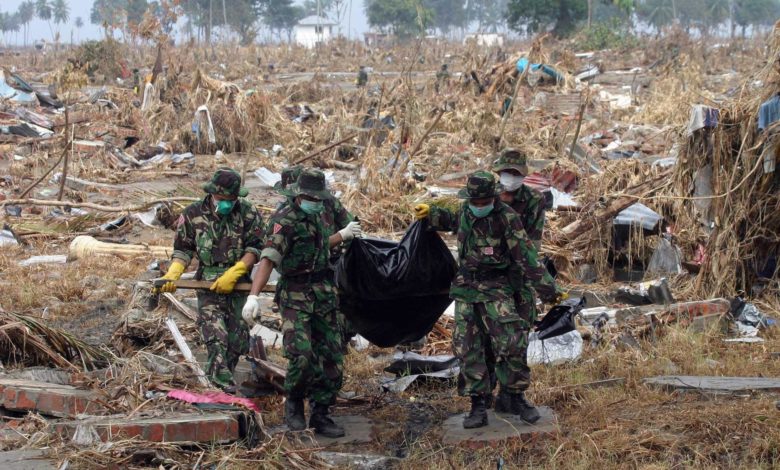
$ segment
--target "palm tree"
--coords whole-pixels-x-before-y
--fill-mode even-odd
[[[77,29],[78,33],[78,37],[77,39],[80,44],[80,30],[84,25],[83,19],[80,16],[75,18],[75,25]]]
[[[18,34],[21,29],[21,23],[19,14],[16,12],[9,15],[9,31],[16,33],[15,38],[15,44],[18,45]]]
[[[70,10],[68,4],[65,0],[53,0],[51,7],[54,21],[57,26],[57,35],[59,38],[59,27],[60,25],[68,22]]]
[[[52,38],[54,41],[54,33],[51,25],[52,11],[51,7],[47,0],[36,0],[35,8],[38,18],[47,22],[49,26]]]
[[[27,46],[28,32],[29,28],[29,24],[33,19],[35,15],[35,5],[32,0],[22,2],[19,6],[18,11],[19,19],[20,23],[24,26],[24,43],[25,47]]]

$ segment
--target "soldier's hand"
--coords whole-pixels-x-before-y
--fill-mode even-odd
[[[242,310],[242,317],[247,324],[251,327],[259,319],[260,315],[260,310],[259,297],[256,295],[249,295],[245,304]]]
[[[559,291],[555,297],[553,303],[557,305],[569,298],[569,294],[568,293],[563,291]]]
[[[346,227],[338,232],[342,238],[343,242],[347,242],[357,237],[361,237],[363,234],[361,225],[359,221],[354,221],[349,223]]]
[[[219,294],[228,294],[232,292],[236,284],[241,277],[247,273],[248,268],[242,261],[238,261],[235,265],[226,271],[210,286],[210,290],[214,291]]]
[[[179,280],[186,267],[180,262],[175,260],[172,261],[166,274],[160,278],[170,281],[160,286],[152,289],[152,294],[168,293],[172,293],[176,291],[176,286],[173,281]]]
[[[430,212],[430,205],[426,204],[417,204],[413,209],[415,218],[419,221],[428,217]]]

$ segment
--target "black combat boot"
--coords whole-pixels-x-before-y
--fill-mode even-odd
[[[309,426],[314,429],[315,433],[331,438],[337,438],[345,436],[345,432],[344,428],[334,422],[328,415],[329,414],[328,405],[318,404],[314,404],[313,410],[309,422]]]
[[[476,396],[471,396],[471,408],[470,412],[463,422],[463,428],[468,429],[483,427],[488,425],[488,421],[487,410],[485,404],[485,398],[480,395]]]
[[[540,415],[537,409],[530,403],[526,399],[523,392],[515,394],[511,394],[511,407],[512,413],[519,416],[524,421],[532,425],[540,419]]]
[[[296,399],[288,397],[285,403],[285,422],[291,431],[302,431],[306,429],[306,423],[304,413],[304,403],[303,399]]]
[[[511,398],[510,394],[505,391],[506,390],[501,389],[496,396],[494,404],[494,411],[497,413],[505,413],[507,414],[512,413]]]

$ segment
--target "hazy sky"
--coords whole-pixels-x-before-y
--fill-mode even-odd
[[[80,36],[82,40],[89,39],[96,39],[102,36],[101,27],[91,24],[89,20],[90,12],[93,2],[92,0],[69,0],[70,10],[70,22],[60,28],[62,41],[67,43],[70,39],[71,30],[73,30],[74,40],[78,40],[78,34],[74,25],[75,18],[80,16],[86,25],[81,29]],[[352,0],[352,5],[351,24],[350,24],[352,36],[360,35],[368,29],[367,21],[363,9],[363,0]],[[46,22],[36,19],[30,24],[29,37],[30,42],[39,39],[51,40],[51,33]],[[0,0],[0,12],[14,12],[24,0]],[[346,34],[350,14],[346,14],[342,26],[342,32]],[[12,45],[16,39],[15,33],[9,33],[7,38]],[[21,31],[18,40],[21,45],[23,39]],[[221,5],[220,0],[215,0],[215,5]],[[231,0],[226,0],[227,7],[229,8]],[[298,0],[299,4],[303,0]]]

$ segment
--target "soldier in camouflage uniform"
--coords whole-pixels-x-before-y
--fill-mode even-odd
[[[500,195],[501,201],[512,207],[519,216],[527,236],[534,244],[537,250],[540,251],[545,221],[546,203],[541,193],[523,183],[524,178],[529,174],[526,155],[517,149],[509,148],[503,150],[493,165],[492,170],[499,174],[499,181],[503,189]],[[536,300],[532,283],[526,280],[515,295],[518,314],[532,326],[536,320],[537,316]],[[500,393],[495,407],[498,412],[510,411],[505,396]],[[525,365],[527,372],[530,378],[530,369]]]
[[[285,405],[285,422],[292,431],[305,430],[304,401],[309,396],[314,404],[309,423],[316,433],[331,437],[344,436],[344,430],[329,417],[329,406],[334,403],[343,380],[343,340],[336,313],[337,303],[336,291],[329,262],[331,248],[362,234],[359,223],[353,221],[339,231],[335,231],[335,225],[324,220],[325,202],[333,197],[326,188],[324,174],[319,170],[304,169],[295,184],[289,188],[292,201],[276,212],[269,222],[259,268],[243,313],[245,318],[257,318],[259,311],[257,295],[267,283],[272,269],[276,268],[281,277],[277,285],[277,297],[283,321],[283,345],[288,364],[285,386],[288,396]]]
[[[324,207],[322,214],[322,220],[327,225],[332,225],[335,231],[343,229],[351,222],[357,220],[343,205],[337,197],[332,197],[323,201]],[[293,165],[282,170],[280,181],[274,185],[274,189],[286,199],[278,204],[277,210],[289,204],[294,203],[294,195],[286,188],[296,181],[304,167],[301,165]],[[351,324],[346,318],[340,310],[337,314],[343,337],[343,349],[345,354],[350,339],[356,334]],[[335,277],[335,268],[341,256],[343,244],[335,247],[331,250],[330,263],[330,267],[334,272]]]
[[[523,396],[529,384],[524,365],[528,331],[530,327],[527,321],[516,314],[513,295],[523,278],[532,282],[541,295],[549,299],[557,298],[558,293],[554,282],[538,264],[536,250],[524,233],[519,217],[511,208],[497,199],[500,189],[491,173],[480,171],[469,175],[466,187],[457,196],[467,200],[457,213],[424,204],[415,207],[415,216],[419,219],[428,218],[430,229],[457,232],[459,257],[459,272],[452,284],[451,296],[456,302],[455,320],[456,324],[452,342],[455,352],[462,362],[459,392],[471,397],[472,406],[469,414],[464,420],[464,428],[473,428],[487,425],[486,398],[492,393],[490,380],[491,366],[486,359],[486,351],[489,346],[496,354],[495,374],[503,390],[508,394],[512,412],[529,422],[534,422],[540,418],[538,412]]]
[[[171,267],[163,278],[172,281],[178,280],[193,258],[197,258],[199,262],[196,278],[213,282],[210,291],[198,291],[198,323],[208,354],[206,372],[212,382],[227,391],[234,391],[233,372],[240,356],[248,351],[248,332],[246,323],[242,320],[241,313],[247,296],[232,291],[238,281],[249,282],[248,274],[260,255],[264,231],[263,220],[253,205],[244,198],[248,191],[242,187],[239,173],[227,168],[221,168],[215,172],[210,182],[202,186],[207,194],[203,200],[188,206],[178,220]],[[175,292],[175,283],[169,282],[160,288],[161,292]]]

